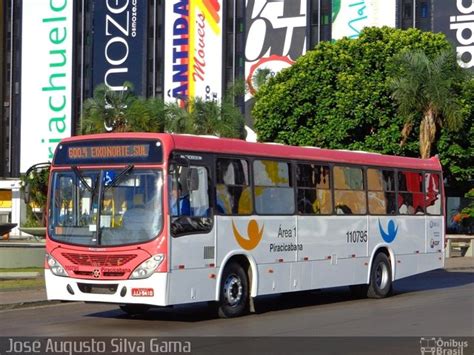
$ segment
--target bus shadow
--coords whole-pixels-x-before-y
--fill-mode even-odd
[[[129,319],[145,321],[158,321],[181,322],[197,322],[216,319],[217,318],[217,312],[214,307],[205,302],[202,302],[194,304],[163,307],[156,307],[150,308],[145,314],[130,315],[119,309],[118,304],[116,310],[92,313],[87,315],[87,317],[107,318],[124,319]]]
[[[474,283],[474,272],[464,271],[461,270],[457,271],[450,271],[443,269],[439,269],[412,276],[399,280],[394,283],[394,295],[424,291],[442,289],[464,286]]]
[[[277,296],[264,296],[256,299],[256,314],[288,309],[315,306],[319,306],[344,302],[370,302],[373,301],[366,298],[355,297],[350,291],[348,287],[339,287],[335,288],[330,288],[314,291],[306,291],[281,294]],[[466,286],[474,283],[474,272],[460,271],[453,272],[442,269],[440,269],[408,277],[394,282],[392,299],[396,299],[398,296],[414,294],[419,292],[452,288]]]
[[[294,292],[257,297],[254,301],[257,314],[300,308],[333,304],[344,302],[368,302],[372,301],[354,297],[347,286],[318,290]],[[150,321],[186,322],[190,323],[206,321],[217,319],[217,312],[214,304],[204,302],[194,304],[169,307],[158,307],[150,309],[146,314],[131,316],[119,310],[89,314],[90,317],[125,319],[132,319]],[[453,272],[440,269],[398,280],[394,284],[393,298],[404,295],[425,291],[465,286],[474,283],[474,273],[461,271]]]

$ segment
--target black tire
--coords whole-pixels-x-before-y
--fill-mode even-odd
[[[231,318],[240,316],[248,312],[249,304],[249,296],[248,279],[246,273],[240,265],[232,262],[225,267],[222,276],[220,288],[220,294],[218,306],[218,315],[222,318]]]
[[[391,294],[392,288],[392,276],[391,265],[389,259],[386,254],[381,252],[376,255],[373,262],[370,275],[370,282],[368,286],[367,293],[367,297],[376,299],[383,298]]]
[[[141,315],[145,313],[150,309],[150,305],[140,304],[123,304],[119,306],[121,310],[128,314],[129,315],[133,316],[134,315]]]

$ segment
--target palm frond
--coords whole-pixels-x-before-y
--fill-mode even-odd
[[[429,157],[431,146],[435,139],[437,127],[444,126],[451,130],[459,129],[463,123],[464,113],[460,104],[459,91],[462,82],[468,79],[465,72],[458,66],[455,49],[450,49],[439,52],[434,58],[428,57],[422,50],[405,51],[393,59],[395,68],[388,83],[392,93],[392,98],[398,105],[398,111],[405,119],[405,124],[403,128],[401,146],[405,143],[408,136],[407,134],[418,120],[420,121],[420,152],[422,157]]]

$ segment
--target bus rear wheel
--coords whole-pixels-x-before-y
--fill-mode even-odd
[[[392,289],[392,275],[390,262],[386,254],[382,253],[378,253],[374,259],[371,271],[370,278],[370,282],[367,291],[367,297],[376,299],[383,298],[387,296],[391,293]]]
[[[249,304],[249,300],[248,281],[246,273],[240,265],[236,263],[229,263],[224,269],[220,289],[220,294],[218,308],[218,315],[222,318],[228,318],[237,317],[247,312]]]
[[[150,309],[150,305],[138,304],[123,304],[119,306],[121,310],[128,314],[129,315],[141,315],[145,313]]]

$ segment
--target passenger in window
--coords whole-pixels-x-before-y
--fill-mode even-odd
[[[351,208],[350,209],[347,205],[339,204],[340,205],[336,205],[336,214],[353,214]]]
[[[305,198],[304,198],[298,202],[298,211],[299,209],[300,213],[309,214],[314,214],[314,210],[313,206],[310,201]]]
[[[226,186],[222,184],[218,184],[216,187],[216,202],[217,210],[219,213],[226,214],[232,214],[233,210],[233,199],[228,190],[227,186]]]
[[[403,200],[399,208],[399,212],[400,214],[411,215],[415,214],[415,209],[413,206],[413,197],[409,194],[401,194],[403,195],[399,197]]]
[[[313,205],[311,202],[303,193],[300,197],[298,201],[298,211],[303,214],[314,214],[315,212],[315,210]]]
[[[170,207],[172,216],[190,216],[190,202],[188,194],[183,193],[182,187],[180,183],[172,185],[171,196]]]

